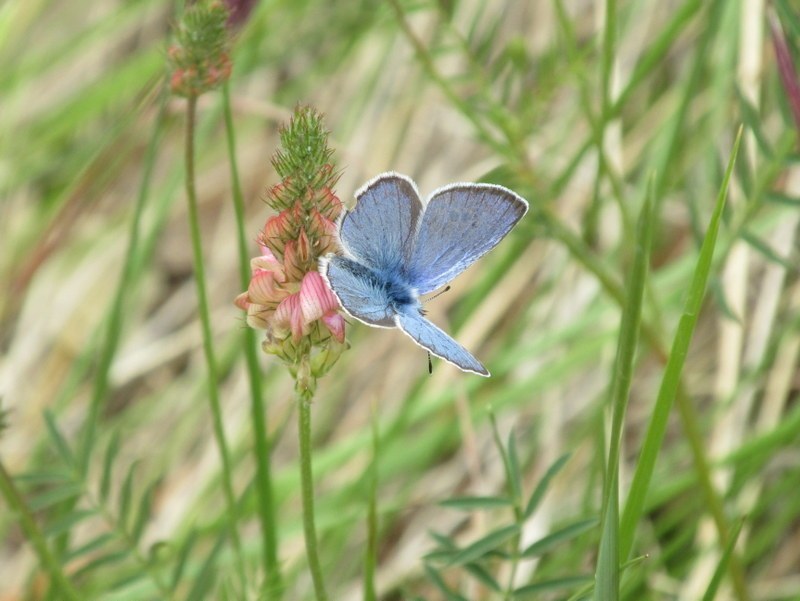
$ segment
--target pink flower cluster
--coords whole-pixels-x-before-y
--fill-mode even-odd
[[[345,326],[343,317],[338,313],[339,303],[317,271],[311,271],[303,274],[298,289],[298,284],[289,280],[283,264],[278,261],[269,249],[261,245],[262,255],[251,260],[252,278],[247,291],[239,295],[235,301],[236,305],[247,312],[247,323],[250,327],[267,330],[276,338],[286,338],[290,333],[295,343],[302,337],[310,334],[312,325],[320,319],[332,336],[339,342],[344,342]],[[293,254],[288,264],[294,266]]]
[[[343,343],[345,338],[345,321],[338,311],[339,303],[319,273],[317,267],[319,257],[338,248],[335,222],[342,210],[342,204],[330,187],[337,177],[330,165],[324,165],[318,175],[318,180],[305,185],[298,184],[289,176],[269,190],[267,203],[281,212],[269,218],[258,237],[262,255],[251,260],[252,277],[248,290],[237,297],[235,304],[247,312],[247,322],[251,327],[267,330],[270,340],[285,340],[290,334],[294,344],[309,335],[313,344],[321,343],[330,335],[337,343]]]

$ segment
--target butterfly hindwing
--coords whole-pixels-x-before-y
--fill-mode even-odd
[[[339,229],[340,240],[345,251],[361,263],[378,271],[400,270],[409,260],[413,248],[418,219],[422,212],[422,203],[414,183],[406,177],[395,173],[387,173],[379,176],[369,182],[357,192],[357,202],[354,209],[344,214]]]
[[[347,313],[363,322],[373,326],[386,327],[395,327],[394,312],[390,307],[390,303],[380,278],[373,270],[351,259],[340,256],[330,256],[321,261],[320,268],[321,273]]]
[[[477,359],[456,341],[420,314],[417,308],[410,308],[409,310],[398,313],[395,318],[397,326],[418,344],[429,351],[434,355],[451,363],[463,370],[486,376],[490,375],[488,371]]]
[[[406,269],[408,283],[422,294],[433,291],[448,283],[476,260],[494,248],[527,211],[527,202],[516,194],[504,187],[487,184],[454,184],[435,191],[425,208],[411,257]]]

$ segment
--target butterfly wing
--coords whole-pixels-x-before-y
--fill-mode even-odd
[[[512,191],[500,186],[488,184],[454,184],[435,191],[426,206],[412,254],[406,269],[406,279],[421,295],[430,292],[449,282],[476,260],[496,246],[499,242],[524,215],[528,208],[527,202]]]
[[[490,373],[476,358],[457,342],[427,319],[422,316],[416,308],[412,308],[397,314],[395,318],[396,325],[419,345],[438,357],[443,359],[465,371],[488,377]]]
[[[346,312],[353,317],[369,325],[381,327],[395,327],[394,312],[390,307],[390,303],[386,291],[379,277],[372,269],[346,257],[331,255],[320,260],[320,272]]]
[[[356,193],[357,201],[355,208],[344,214],[339,226],[340,241],[346,253],[361,263],[379,272],[399,272],[410,258],[419,217],[422,213],[422,203],[414,183],[407,177],[391,172],[378,176],[366,184]]]

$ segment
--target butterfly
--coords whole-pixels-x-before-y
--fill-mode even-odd
[[[370,326],[388,328],[397,327],[420,346],[464,371],[488,377],[489,371],[466,349],[425,317],[419,297],[441,288],[498,244],[527,211],[529,203],[508,188],[489,184],[457,183],[438,188],[423,203],[414,182],[406,176],[389,171],[372,179],[356,192],[357,203],[352,210],[344,212],[336,225],[343,255],[329,254],[320,260],[319,270],[347,314]]]

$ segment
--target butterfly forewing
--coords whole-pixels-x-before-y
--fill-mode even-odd
[[[406,268],[408,282],[421,294],[431,292],[449,282],[484,254],[494,248],[527,211],[527,202],[506,188],[488,184],[455,184],[441,189],[433,194],[425,209],[419,228],[411,258]]]
[[[355,208],[345,214],[340,225],[340,240],[345,251],[360,262],[380,272],[400,271],[410,258],[414,243],[417,222],[422,211],[422,204],[416,188],[410,179],[395,173],[386,173],[367,183],[357,194],[357,202]]]

